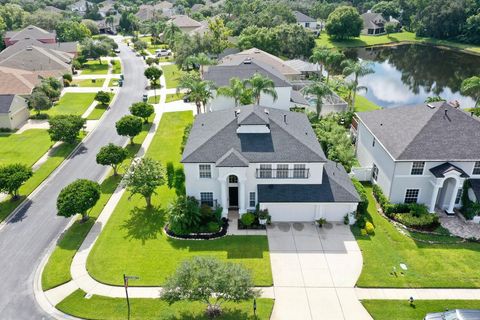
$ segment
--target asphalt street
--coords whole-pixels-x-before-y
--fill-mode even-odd
[[[96,164],[95,160],[96,154],[101,147],[111,142],[122,146],[127,139],[117,135],[114,123],[124,115],[129,113],[128,108],[132,103],[140,101],[145,90],[146,80],[143,75],[144,66],[142,60],[138,57],[123,43],[119,43],[121,51],[119,55],[122,61],[125,80],[116,100],[97,127],[71,158],[56,173],[31,200],[15,214],[0,231],[0,319],[48,319],[48,315],[44,313],[36,303],[33,290],[34,274],[38,265],[50,246],[57,239],[68,223],[68,219],[56,216],[56,198],[62,188],[78,178],[84,178],[98,181],[106,172],[107,168]]]

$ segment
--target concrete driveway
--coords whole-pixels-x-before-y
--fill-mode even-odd
[[[359,248],[348,226],[341,224],[328,224],[322,228],[318,228],[312,223],[275,223],[267,229],[274,285],[275,305],[271,319],[275,320],[292,319],[326,319],[331,320],[342,319],[372,319],[357,299],[354,289],[355,284],[362,268],[362,256]]]

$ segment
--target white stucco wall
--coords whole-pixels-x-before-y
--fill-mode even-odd
[[[318,29],[317,28],[317,22],[309,22],[309,26],[307,27],[307,23],[303,22],[299,22],[297,23],[305,28],[307,28],[314,30]]]
[[[263,209],[268,209],[273,221],[312,221],[320,218],[324,218],[328,221],[337,222],[343,221],[345,215],[356,211],[357,203],[344,203],[337,202],[333,203],[262,203],[260,207]]]

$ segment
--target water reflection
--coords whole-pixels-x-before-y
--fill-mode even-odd
[[[362,94],[372,101],[383,107],[392,107],[404,105],[413,105],[423,103],[427,97],[439,95],[448,101],[457,100],[463,108],[474,107],[474,99],[460,94],[460,87],[463,79],[476,75],[480,75],[480,57],[424,45],[400,45],[393,47],[349,49],[344,53],[350,58],[359,58],[373,62],[374,73],[360,78],[359,85],[367,87],[368,91]]]

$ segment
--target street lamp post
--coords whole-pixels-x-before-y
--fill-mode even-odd
[[[123,273],[124,285],[125,289],[126,297],[128,312],[128,318],[126,319],[130,319],[130,305],[128,293],[128,281],[131,280],[137,280],[140,278],[136,276],[128,276],[124,274]]]

